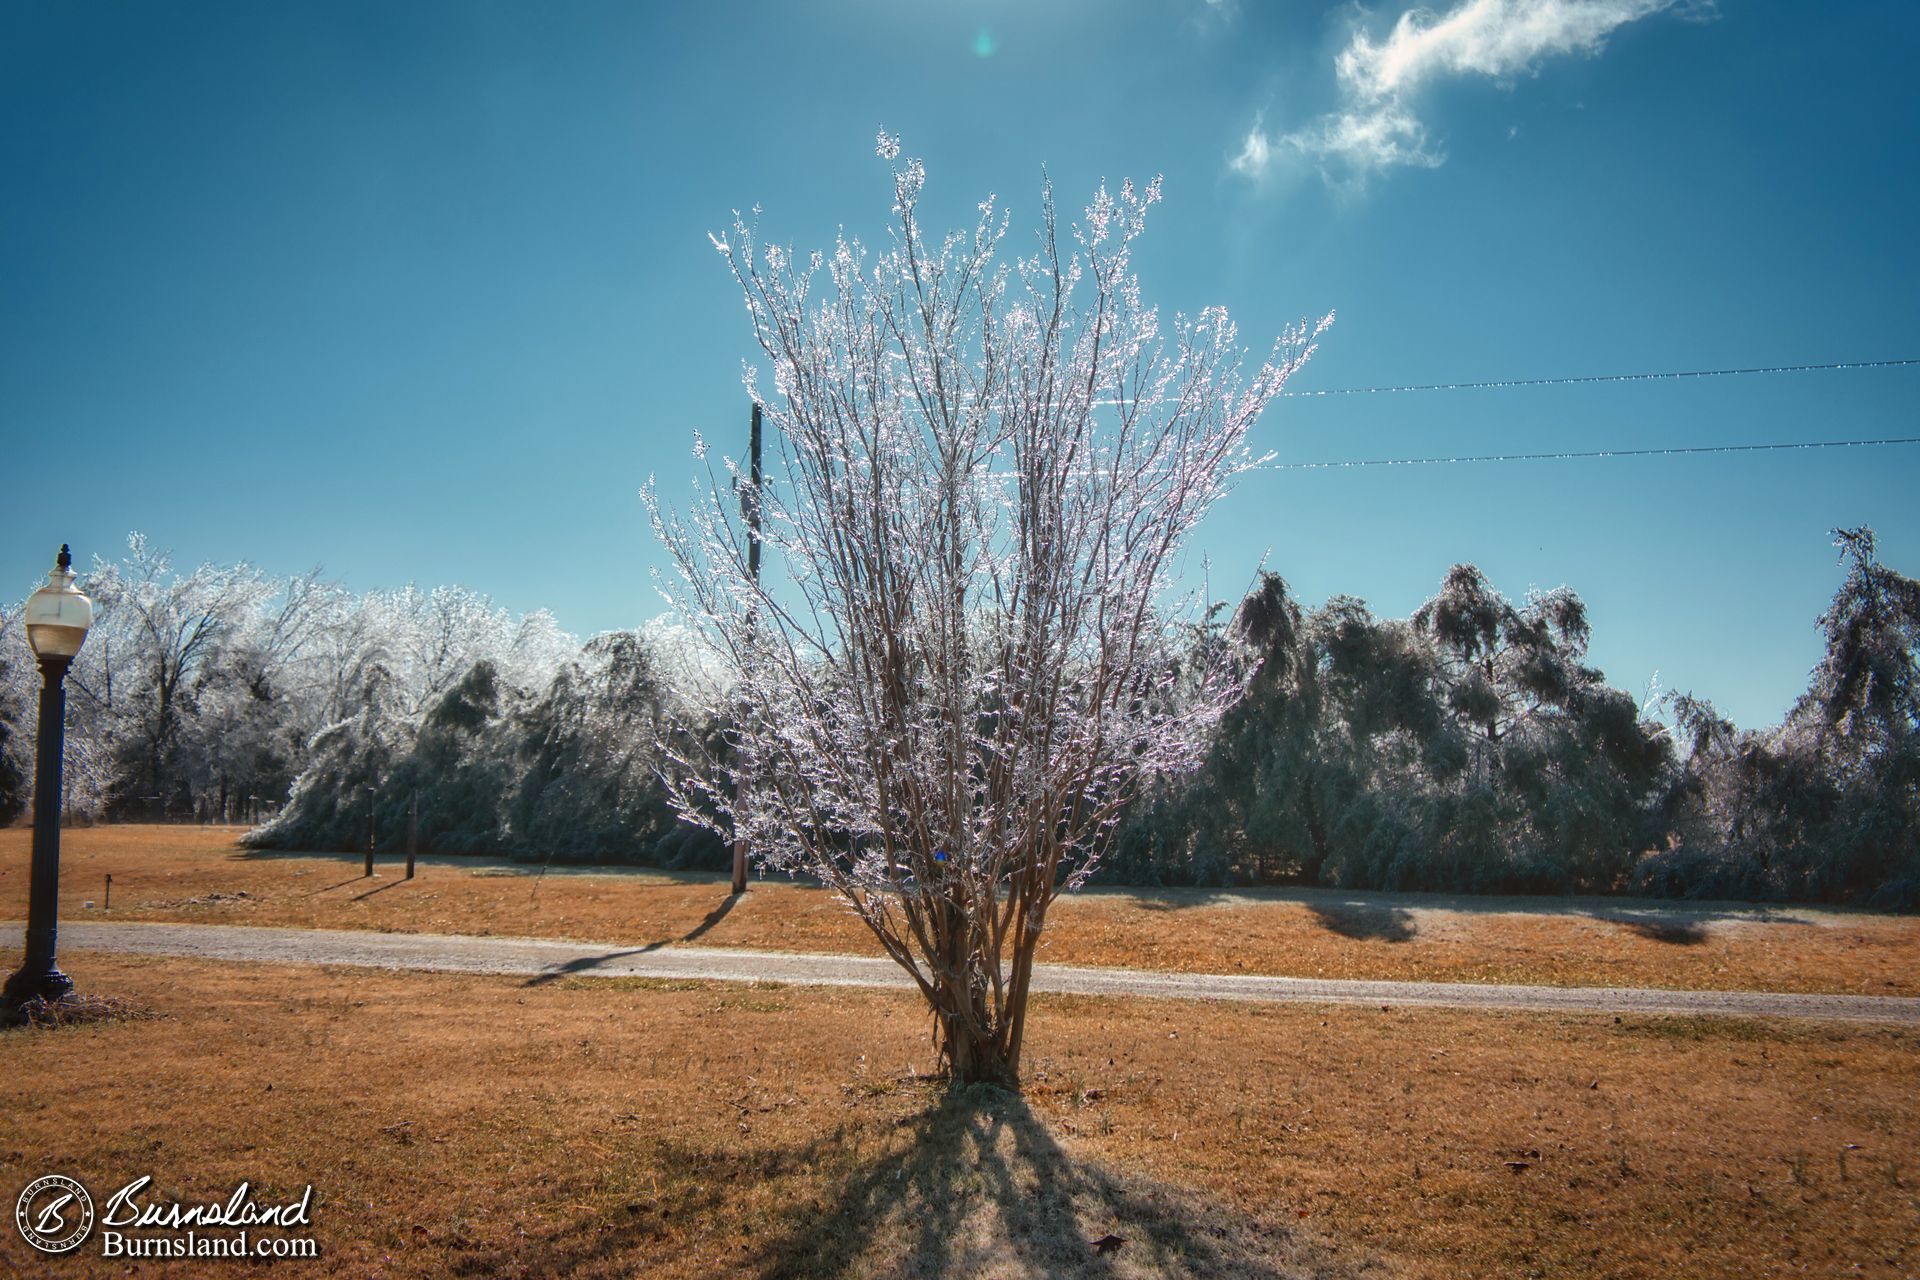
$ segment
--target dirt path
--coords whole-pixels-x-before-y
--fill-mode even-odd
[[[1049,913],[1041,960],[1048,963],[1188,974],[1226,974],[1373,982],[1440,982],[1554,987],[1641,988],[1920,997],[1920,917],[1788,904],[1674,902],[1624,898],[1522,898],[1366,893],[1295,887],[1250,890],[1100,889],[1065,895]],[[362,857],[249,852],[235,846],[236,828],[109,826],[63,832],[60,897],[67,923],[158,923],[559,939],[614,948],[664,945],[884,958],[871,935],[842,901],[825,889],[773,880],[755,882],[743,897],[728,898],[725,877],[625,867],[543,867],[478,857],[421,859],[415,880],[389,860],[365,877]],[[28,906],[28,831],[0,829],[0,917],[20,919]]]
[[[569,976],[640,977],[898,988],[911,980],[891,961],[861,957],[661,946],[631,947],[521,938],[200,925],[83,922],[62,924],[59,941],[69,951],[106,951],[294,964],[341,965],[389,969],[530,975],[536,983]],[[1441,1006],[1484,1009],[1786,1017],[1920,1024],[1920,998],[1346,980],[1191,974],[1042,965],[1036,969],[1034,989],[1048,993],[1271,1002]],[[18,936],[20,924],[0,922],[0,936]]]

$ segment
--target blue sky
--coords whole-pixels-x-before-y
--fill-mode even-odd
[[[1920,101],[1910,84],[1920,7],[1901,2],[1660,4],[1657,0],[1444,0],[1408,19],[1402,7],[1191,0],[764,4],[4,4],[0,19],[0,422],[8,463],[0,523],[0,578],[22,595],[60,542],[113,557],[134,528],[184,561],[248,559],[276,573],[320,565],[355,589],[458,581],[583,633],[640,623],[660,609],[647,572],[661,560],[635,492],[652,472],[674,493],[695,431],[737,450],[747,419],[737,374],[751,340],[738,298],[706,235],[758,202],[765,232],[803,248],[882,228],[891,188],[871,141],[883,125],[928,162],[931,222],[959,223],[988,191],[1031,227],[1042,164],[1073,207],[1101,180],[1164,174],[1166,194],[1136,258],[1148,296],[1172,311],[1225,303],[1256,348],[1289,321],[1337,308],[1340,318],[1296,389],[1920,357],[1915,220]],[[1920,448],[1256,474],[1201,531],[1215,595],[1237,594],[1264,555],[1311,603],[1343,591],[1404,616],[1458,559],[1477,561],[1510,596],[1566,582],[1590,603],[1596,664],[1636,691],[1654,671],[1750,724],[1777,720],[1818,655],[1813,623],[1839,578],[1826,530],[1870,522],[1893,566],[1920,574]],[[1291,460],[1915,435],[1920,368],[1283,402],[1257,428],[1257,444]]]

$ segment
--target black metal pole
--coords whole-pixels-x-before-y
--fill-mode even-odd
[[[406,879],[413,879],[415,872],[415,862],[417,843],[418,797],[416,789],[410,799],[408,816],[407,843]]]
[[[44,677],[39,709],[29,905],[23,965],[5,982],[4,1001],[14,1007],[33,999],[56,1000],[73,991],[73,982],[55,966],[59,862],[59,844],[63,781],[64,721],[64,679],[71,660],[66,657],[41,657],[39,664]]]
[[[750,427],[750,475],[748,495],[749,570],[754,583],[758,585],[761,556],[762,419],[761,405],[756,401],[752,407]]]
[[[367,789],[369,797],[369,824],[365,858],[364,876],[369,878],[374,875],[375,829],[375,814],[374,807],[376,795],[375,787],[369,785]]]
[[[748,565],[754,585],[758,586],[761,554],[762,417],[761,405],[756,401],[752,406],[750,425],[749,476],[748,486],[742,494],[743,512],[748,533]],[[738,833],[738,822],[736,817],[732,870],[731,893],[735,895],[743,894],[747,887],[747,841]],[[736,777],[736,803],[740,799],[741,790]]]

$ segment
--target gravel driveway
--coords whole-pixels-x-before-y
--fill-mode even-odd
[[[570,976],[641,977],[899,988],[912,982],[893,962],[879,958],[662,946],[638,947],[536,939],[184,924],[62,922],[58,941],[67,950],[121,952],[288,964],[343,965],[385,969],[526,975],[538,980]],[[1920,998],[1311,979],[1234,975],[1209,975],[1043,965],[1036,967],[1034,989],[1041,992],[1190,999],[1615,1013],[1763,1016],[1920,1024]],[[0,936],[19,937],[20,923],[3,922]]]

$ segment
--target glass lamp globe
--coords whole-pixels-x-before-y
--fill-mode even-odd
[[[25,604],[24,619],[29,645],[38,658],[71,658],[80,650],[92,620],[91,600],[74,588],[70,549],[63,544],[54,570],[49,573],[47,584],[32,593]]]

